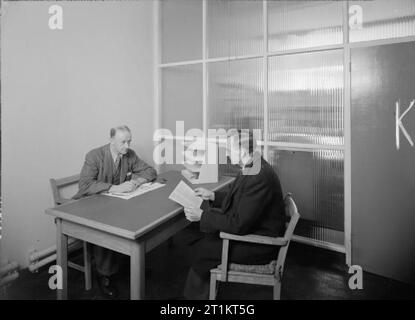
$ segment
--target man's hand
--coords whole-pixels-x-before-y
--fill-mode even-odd
[[[134,191],[136,188],[135,184],[134,183],[130,181],[127,181],[119,185],[112,185],[110,189],[107,191],[110,193],[126,193]]]
[[[137,188],[141,185],[147,182],[147,179],[140,177],[137,178],[133,180],[130,181],[135,185],[135,188]]]
[[[215,197],[214,192],[208,190],[204,188],[199,187],[194,190],[196,195],[197,196],[201,197],[203,200],[207,200],[214,201]]]
[[[187,220],[188,220],[191,222],[196,222],[201,220],[201,216],[203,212],[200,208],[184,208],[185,215]]]

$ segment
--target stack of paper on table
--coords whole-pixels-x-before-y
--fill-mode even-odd
[[[200,208],[201,205],[203,201],[202,198],[198,197],[195,193],[193,189],[188,186],[187,184],[182,181],[179,182],[179,183],[170,195],[169,198],[170,199],[178,203],[184,207],[191,208]]]
[[[111,193],[107,192],[103,193],[105,195],[119,198],[127,200],[145,193],[159,188],[164,186],[165,185],[157,182],[149,182],[141,185],[135,190],[131,192],[127,193]]]

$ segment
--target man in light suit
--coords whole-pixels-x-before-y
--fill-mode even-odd
[[[86,155],[84,164],[81,171],[79,185],[79,192],[72,198],[77,199],[107,191],[111,193],[118,193],[131,192],[144,183],[155,180],[157,175],[156,171],[150,166],[138,157],[134,151],[129,148],[132,137],[130,129],[126,126],[119,126],[110,130],[110,143],[90,151]],[[117,291],[111,280],[111,276],[118,271],[118,258],[115,252],[98,246],[93,246],[93,255],[98,275],[98,281],[100,289],[106,296],[113,297],[117,296]]]
[[[245,139],[239,130],[236,135],[230,136],[238,142],[231,144],[231,155],[239,155],[239,162],[241,169],[227,192],[212,192],[203,188],[195,188],[196,194],[206,201],[201,208],[185,208],[186,217],[189,221],[199,223],[200,230],[193,240],[192,247],[192,262],[185,286],[184,295],[186,299],[208,299],[210,269],[219,265],[221,261],[222,241],[218,235],[220,231],[241,235],[248,234],[255,234],[275,237],[283,235],[285,227],[285,209],[280,181],[273,168],[255,150],[255,141],[251,131]],[[238,242],[234,241],[230,245],[229,258],[230,262],[245,264],[267,264],[275,257],[278,251],[277,247],[267,245]]]

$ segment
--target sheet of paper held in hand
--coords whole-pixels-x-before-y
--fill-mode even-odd
[[[127,200],[145,193],[159,188],[165,186],[165,184],[163,184],[156,182],[149,182],[141,185],[135,190],[133,192],[127,193],[110,193],[106,192],[101,194],[103,194],[109,196],[116,197],[118,198]]]
[[[199,208],[203,201],[201,197],[196,196],[196,195],[193,189],[188,186],[187,184],[182,181],[180,181],[176,187],[170,195],[169,198],[170,199],[178,203],[184,207],[191,208]]]

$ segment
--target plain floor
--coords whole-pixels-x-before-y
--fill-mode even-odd
[[[343,254],[296,243],[291,243],[287,257],[281,295],[281,299],[415,299],[415,287],[396,281],[364,272],[362,290],[351,290],[348,285],[349,277],[344,261]],[[186,229],[173,237],[170,245],[166,242],[146,255],[146,299],[182,299],[184,283],[189,266],[189,252],[186,243]],[[26,270],[21,271],[19,278],[6,288],[5,299],[55,299],[56,293],[48,288],[48,281],[50,276],[47,265],[36,273],[31,273]],[[272,299],[272,291],[270,287],[240,284],[221,284],[219,288],[218,299]],[[69,268],[68,283],[68,291],[69,299],[105,299],[97,287],[94,276],[93,288],[89,291],[84,290],[83,273]],[[129,299],[129,275],[128,258],[125,258],[125,263],[115,279],[120,292],[119,299]],[[79,251],[73,259],[81,258]]]

